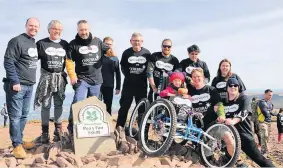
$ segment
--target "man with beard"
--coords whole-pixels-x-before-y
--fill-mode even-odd
[[[108,46],[104,45],[100,39],[96,37],[93,37],[89,31],[90,27],[86,20],[81,20],[77,23],[78,29],[77,27],[78,32],[74,40],[70,42],[67,53],[66,66],[67,72],[70,78],[71,83],[75,92],[72,104],[84,100],[87,96],[87,92],[91,96],[99,97],[100,89],[102,82],[103,84],[102,72],[101,74],[102,62],[101,57],[104,51],[111,54],[108,50],[110,50]],[[70,109],[69,122],[68,129],[71,134],[73,134],[73,125],[72,108]],[[75,62],[75,68],[73,67]]]
[[[30,103],[33,91],[33,86],[36,82],[36,72],[38,56],[37,48],[34,38],[39,31],[40,27],[39,19],[35,18],[29,18],[26,22],[26,32],[15,37],[10,40],[7,47],[4,58],[4,67],[6,71],[6,78],[3,79],[4,85],[4,89],[6,93],[6,98],[8,114],[10,119],[10,135],[13,147],[13,155],[17,158],[26,158],[26,153],[24,149],[29,149],[34,147],[34,143],[23,142],[23,133],[26,123],[29,112],[30,107]]]
[[[121,106],[118,112],[118,117],[117,121],[116,128],[119,126],[124,127],[131,104],[134,97],[137,104],[142,98],[147,98],[147,75],[146,77],[147,60],[151,53],[147,49],[142,47],[143,39],[142,35],[139,33],[133,33],[130,41],[133,47],[127,49],[123,52],[120,64],[121,66],[121,70],[125,77],[124,80],[122,92],[121,94],[120,105]]]
[[[156,52],[152,54],[149,58],[149,60],[147,70],[147,75],[150,86],[150,90],[148,96],[149,101],[152,102],[153,96],[153,92],[157,93],[160,82],[160,78],[162,78],[163,72],[167,73],[168,72],[172,72],[178,69],[179,67],[179,61],[175,56],[171,54],[172,42],[170,39],[164,39],[162,42],[161,49],[162,47],[162,52]],[[167,83],[164,81],[163,81],[163,82]]]
[[[190,58],[185,59],[180,62],[180,71],[185,72],[186,72],[187,76],[186,80],[187,86],[188,88],[192,86],[193,84],[192,79],[191,81],[192,75],[192,70],[196,68],[202,68],[204,73],[205,78],[204,83],[205,81],[205,84],[209,83],[210,79],[210,73],[207,64],[203,61],[199,60],[199,56],[200,50],[198,46],[194,44],[194,45],[191,46],[187,48],[188,53],[189,57]]]
[[[41,106],[42,133],[41,140],[42,143],[49,143],[49,120],[50,116],[51,100],[53,96],[54,102],[54,121],[55,125],[54,138],[55,141],[58,141],[61,136],[62,132],[62,128],[61,117],[63,109],[63,102],[65,98],[65,88],[67,83],[66,74],[64,71],[65,67],[66,49],[67,51],[68,43],[64,40],[60,38],[63,27],[59,20],[53,20],[49,23],[47,28],[50,36],[41,40],[37,41],[37,46],[39,57],[41,60],[41,75],[38,86],[36,91],[34,103],[34,109]]]

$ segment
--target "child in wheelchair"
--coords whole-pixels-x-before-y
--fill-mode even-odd
[[[186,108],[191,108],[191,103],[189,99],[191,97],[188,95],[188,91],[184,84],[185,80],[185,76],[186,74],[182,72],[175,72],[171,73],[168,73],[169,77],[169,83],[167,87],[163,90],[160,92],[159,96],[162,98],[168,99],[172,102],[175,107],[178,117],[178,121],[182,122],[186,122],[187,116],[188,115],[186,111],[185,110],[181,110],[179,109]],[[188,106],[184,107],[184,105],[185,104]],[[179,105],[175,104],[178,102]],[[176,99],[177,99],[179,100],[176,101]],[[172,100],[174,100],[175,98],[175,101]],[[188,100],[183,100],[186,99]]]
[[[171,96],[175,96],[180,95],[184,98],[189,98],[188,91],[184,86],[185,74],[186,73],[180,72],[172,72],[174,73],[169,73],[169,85],[165,88],[167,89],[162,90],[159,95],[162,98],[169,98]]]

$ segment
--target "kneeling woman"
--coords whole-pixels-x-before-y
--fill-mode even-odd
[[[230,78],[227,82],[227,86],[228,100],[229,101],[223,102],[226,116],[225,124],[230,125],[234,125],[238,131],[240,135],[241,141],[241,147],[242,151],[246,153],[246,155],[250,157],[255,163],[262,167],[274,167],[274,166],[271,161],[267,159],[262,155],[258,149],[254,139],[252,129],[251,131],[251,126],[250,121],[247,117],[249,113],[249,100],[247,96],[242,94],[240,94],[239,89],[240,84],[238,80],[234,78]]]

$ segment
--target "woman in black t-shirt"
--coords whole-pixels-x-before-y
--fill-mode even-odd
[[[220,121],[224,121],[225,119],[225,114],[223,109],[223,105],[221,101],[220,97],[217,91],[214,87],[207,85],[205,85],[204,80],[205,78],[203,69],[199,68],[195,68],[197,69],[192,70],[192,80],[194,84],[194,87],[191,87],[188,91],[188,92],[191,97],[193,110],[198,113],[202,113],[204,117],[203,120],[204,126],[204,130],[205,130],[214,123],[217,119]]]
[[[229,79],[226,86],[227,92],[227,101],[223,102],[224,106],[224,109],[226,117],[225,124],[230,125],[234,125],[237,130],[238,130],[241,140],[241,147],[242,151],[246,153],[246,155],[250,157],[255,163],[262,167],[274,167],[274,166],[271,161],[267,159],[262,155],[258,149],[254,139],[252,129],[251,131],[251,127],[250,120],[246,117],[250,114],[249,107],[249,100],[247,96],[241,93],[240,92],[240,82],[235,78],[229,78]]]
[[[245,86],[240,77],[236,74],[231,72],[231,62],[227,59],[223,59],[219,64],[219,69],[218,67],[217,75],[213,80],[211,86],[215,87],[220,95],[221,98],[223,102],[226,101],[227,101],[227,97],[226,84],[227,80],[231,77],[232,77],[236,78],[239,82],[240,86],[240,90],[238,91],[242,92],[246,90]]]

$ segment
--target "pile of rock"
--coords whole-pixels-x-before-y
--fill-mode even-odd
[[[125,130],[121,127],[115,130],[115,137],[116,146],[118,150],[111,152],[107,154],[98,153],[90,154],[86,156],[82,157],[78,157],[73,153],[71,148],[72,144],[67,134],[58,142],[54,142],[49,145],[40,144],[35,148],[27,151],[27,158],[23,159],[15,159],[12,154],[13,147],[5,149],[0,149],[0,168],[17,167],[17,168],[26,167],[35,168],[40,167],[51,168],[64,167],[73,168],[77,167],[82,168],[105,167],[105,168],[116,167],[163,167],[161,168],[170,167],[202,167],[198,164],[196,165],[192,164],[197,162],[197,157],[191,157],[194,156],[193,151],[188,148],[181,145],[177,144],[170,148],[168,155],[166,156],[152,158],[148,158],[139,151],[138,144],[136,140],[125,135]],[[66,146],[69,144],[69,147]]]

